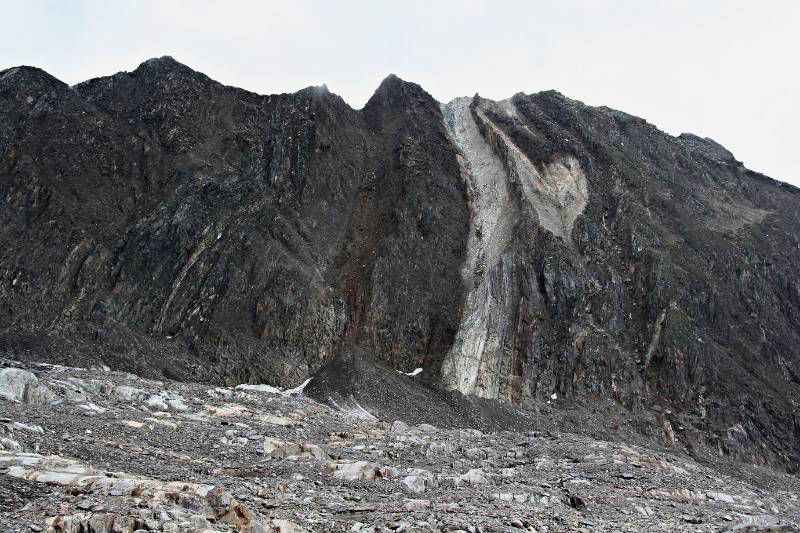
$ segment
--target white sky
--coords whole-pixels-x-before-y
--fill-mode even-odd
[[[21,64],[37,65],[69,84],[135,67],[145,59],[167,54],[221,82],[261,93],[289,92],[323,83],[353,106],[360,109],[388,72],[419,84],[441,101],[476,93],[499,100],[521,91],[528,93],[552,88],[590,105],[605,105],[638,115],[674,135],[686,131],[716,139],[752,169],[800,186],[800,1],[679,0],[663,1],[457,1],[415,0],[243,2],[225,1],[24,1],[0,0],[3,28],[0,32],[0,69]]]

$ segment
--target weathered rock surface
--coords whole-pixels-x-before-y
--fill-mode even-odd
[[[302,396],[209,386],[205,384],[142,379],[129,374],[3,361],[35,375],[39,383],[52,389],[55,395],[51,404],[26,404],[0,399],[0,435],[17,441],[18,448],[0,450],[0,531],[12,533],[156,532],[273,532],[506,531],[525,530],[551,533],[565,531],[792,531],[800,527],[800,483],[796,476],[723,460],[701,464],[684,454],[596,439],[558,431],[447,429],[433,426],[355,417]],[[106,392],[121,387],[184,399],[188,410],[153,413],[146,405]],[[69,398],[63,382],[96,384],[82,396]],[[94,416],[86,416],[80,406],[89,401],[102,409]],[[272,423],[266,414],[295,420],[292,426]],[[153,419],[173,422],[168,426],[149,423]]]
[[[27,371],[14,368],[4,368],[0,370],[0,398],[15,402],[29,404],[45,404],[50,403],[54,400],[55,396],[46,386],[39,383],[35,375]]]
[[[354,110],[322,86],[282,95],[259,95],[220,84],[166,56],[144,62],[138,68],[70,87],[35,67],[0,70],[0,350],[12,358],[131,371],[151,378],[293,386],[359,350],[406,374],[422,367],[418,383],[510,404],[581,427],[569,409],[602,411],[609,404],[623,408],[597,426],[626,439],[630,432],[699,456],[709,453],[793,469],[800,463],[800,277],[800,191],[746,169],[718,143],[693,135],[669,136],[638,118],[606,108],[593,108],[550,91],[495,102],[475,96],[441,105],[417,85],[389,76],[362,110]],[[352,413],[388,419],[391,402],[348,382],[344,396],[327,395]],[[150,402],[153,414],[184,412],[179,400],[121,390],[133,402]],[[399,398],[447,400],[447,394],[414,388],[413,396]],[[102,403],[84,402],[84,415],[102,417]],[[438,410],[417,406],[419,416]]]

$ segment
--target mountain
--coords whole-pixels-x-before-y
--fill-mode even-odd
[[[260,95],[220,84],[166,56],[144,62],[135,70],[68,86],[38,68],[18,67],[0,71],[0,351],[8,357],[82,366],[101,364],[154,378],[293,386],[320,371],[371,360],[406,373],[422,367],[419,379],[426,386],[530,409],[619,407],[618,416],[593,421],[601,427],[629,426],[648,437],[695,454],[700,448],[748,462],[798,468],[800,456],[800,190],[747,169],[717,142],[689,134],[671,137],[641,119],[607,108],[589,107],[551,90],[495,102],[477,96],[440,104],[417,85],[389,75],[362,110],[355,110],[323,86],[280,95]]]

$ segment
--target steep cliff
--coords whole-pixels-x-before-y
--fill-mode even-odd
[[[747,170],[716,142],[687,134],[672,138],[639,118],[605,108],[593,108],[550,91],[494,102],[477,96],[440,104],[417,85],[389,76],[362,110],[354,110],[323,86],[269,97],[222,85],[167,57],[148,61],[133,70],[70,87],[37,68],[19,67],[0,72],[0,347],[12,356],[82,365],[104,364],[157,377],[296,385],[338,356],[357,349],[406,372],[421,366],[423,383],[529,407],[556,397],[572,406],[612,400],[632,412],[657,413],[659,438],[691,447],[699,443],[746,461],[800,465],[800,273],[800,190]]]
[[[415,85],[388,77],[362,112],[356,112],[322,86],[289,95],[261,96],[221,85],[167,57],[145,62],[136,71],[88,81],[71,89],[38,69],[22,67],[1,73],[2,156],[3,300],[2,327],[9,330],[7,344],[65,354],[61,338],[20,337],[19,330],[42,331],[91,344],[76,351],[101,350],[106,363],[145,372],[156,367],[175,377],[193,375],[232,382],[269,380],[284,384],[304,379],[342,343],[363,343],[382,352],[395,365],[413,366],[446,350],[458,322],[460,290],[457,270],[469,221],[454,151],[446,140],[437,102]]]
[[[611,398],[633,410],[656,408],[667,439],[692,443],[703,433],[720,452],[759,462],[762,455],[796,462],[798,426],[798,349],[800,285],[794,267],[800,244],[799,190],[747,170],[715,142],[687,134],[674,138],[635,117],[605,108],[590,108],[552,91],[495,102],[476,97],[468,103],[462,98],[443,106],[452,137],[464,156],[460,160],[470,182],[472,219],[468,257],[463,275],[468,293],[461,325],[441,371],[443,383],[464,393],[516,401],[557,393],[569,400]],[[481,182],[488,175],[493,186]]]

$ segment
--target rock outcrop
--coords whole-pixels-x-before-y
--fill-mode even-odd
[[[800,465],[800,275],[800,190],[746,169],[715,141],[688,134],[673,138],[638,118],[611,109],[590,107],[551,91],[494,102],[477,96],[440,105],[419,86],[389,75],[363,109],[356,111],[322,85],[283,95],[259,95],[220,84],[168,57],[143,62],[137,69],[70,87],[35,67],[14,67],[0,73],[0,351],[14,358],[112,368],[154,377],[234,384],[296,385],[349,353],[362,352],[403,373],[422,367],[419,383],[535,410],[548,403],[588,408],[610,401],[627,409],[639,433],[689,449],[699,446],[752,463]],[[369,412],[389,402],[366,405],[356,398],[345,408]]]

